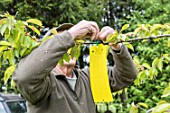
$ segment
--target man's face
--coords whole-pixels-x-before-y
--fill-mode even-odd
[[[63,65],[66,66],[75,66],[76,64],[76,58],[70,58],[70,61],[68,62],[64,61]]]

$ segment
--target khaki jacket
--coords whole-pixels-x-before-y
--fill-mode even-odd
[[[28,113],[95,113],[95,105],[92,97],[91,90],[89,82],[89,68],[83,69],[73,69],[77,76],[77,80],[75,88],[75,92],[71,89],[64,75],[60,75],[53,70],[56,65],[58,61],[67,51],[71,47],[75,45],[74,41],[68,31],[64,31],[62,34],[57,35],[43,43],[39,47],[34,50],[26,57],[21,60],[18,65],[13,76],[13,79],[16,83],[17,87],[19,91],[27,101]],[[136,72],[135,67],[132,61],[132,59],[126,47],[123,44],[120,53],[113,52],[113,58],[115,62],[114,66],[109,68],[109,77],[111,89],[112,91],[116,91],[128,86],[131,85],[136,77]]]

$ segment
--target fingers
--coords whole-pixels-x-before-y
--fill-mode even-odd
[[[99,39],[105,41],[106,41],[106,39],[108,35],[113,33],[114,32],[113,28],[112,28],[108,26],[104,27],[103,27],[100,32],[99,35]]]
[[[103,27],[100,32],[99,35],[106,31],[108,28],[108,26],[104,27]]]
[[[110,30],[106,30],[106,31],[101,33],[99,36],[99,38],[104,41],[105,41],[108,35],[112,33],[110,33],[111,31]]]
[[[97,30],[92,26],[91,25],[90,30],[91,35],[90,40],[92,40],[96,39],[96,38],[98,34],[97,35]]]
[[[90,21],[90,23],[92,26],[91,30],[92,29],[93,30],[91,40],[97,39],[99,35],[99,28],[96,22]],[[94,30],[94,28],[95,28],[95,29]]]
[[[99,34],[99,28],[96,22],[83,20],[81,21],[74,26],[68,30],[72,36],[75,40],[80,39],[82,39],[87,36],[89,37],[90,35],[90,39],[93,40],[98,38]]]
[[[81,22],[82,27],[84,25],[85,25],[85,29],[88,29],[88,32],[86,32],[86,35],[89,35],[87,36],[91,35],[90,38],[92,40],[97,39],[99,35],[99,28],[96,22],[83,20]]]
[[[70,29],[68,30],[72,36],[75,40],[79,39],[83,39],[85,36],[86,38],[90,36],[90,40],[100,39],[101,40],[105,41],[107,36],[110,34],[112,34],[114,31],[111,27],[107,26],[102,28],[101,31],[100,31],[98,26],[96,22],[83,20],[84,21],[81,21],[74,26]]]

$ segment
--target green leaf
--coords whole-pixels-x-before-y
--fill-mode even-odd
[[[8,29],[6,29],[4,36],[4,37],[6,40],[10,37],[11,33],[12,32]]]
[[[42,26],[42,22],[40,20],[36,19],[28,19],[26,22],[35,24],[39,26]]]
[[[70,60],[70,55],[69,57],[68,53],[67,53],[63,55],[63,59],[67,62],[71,61]]]
[[[37,48],[40,44],[40,43],[33,41],[31,45],[31,49]]]
[[[134,82],[134,84],[140,86],[140,81],[139,77],[137,77]]]
[[[160,24],[154,24],[151,28],[150,32],[152,33],[159,30],[157,29],[161,29],[163,26]]]
[[[159,62],[159,59],[157,58],[155,58],[152,63],[152,67],[155,68],[156,68]]]
[[[73,49],[72,47],[70,51],[71,57],[71,58],[75,58],[78,59],[80,55],[81,50],[81,46],[79,45],[74,46]]]
[[[145,75],[149,76],[149,71],[148,70],[144,70]]]
[[[75,56],[75,46],[71,48],[70,51],[71,58],[74,58]]]
[[[2,54],[0,54],[0,68],[2,68]]]
[[[134,56],[133,59],[133,61],[137,67],[138,66],[140,65],[140,61],[138,56]]]
[[[157,65],[159,70],[162,72],[163,64],[162,58],[159,58],[158,61],[158,65]]]
[[[80,55],[81,51],[81,46],[80,45],[76,46],[77,50],[76,51],[75,58],[78,59]]]
[[[22,57],[24,57],[31,53],[32,49],[30,47],[28,50],[27,48]]]
[[[139,102],[138,105],[142,106],[146,108],[148,108],[148,105],[144,103]]]
[[[166,103],[159,105],[155,107],[152,113],[162,113],[169,109],[170,109],[170,103]]]
[[[136,36],[141,30],[142,29],[141,26],[137,28],[136,28],[134,32],[134,36]]]
[[[23,57],[25,52],[26,52],[27,48],[23,48],[20,53],[20,56]]]
[[[170,55],[168,54],[163,54],[163,57],[168,57]]]
[[[144,70],[143,70],[139,72],[138,72],[137,76],[140,77],[141,77],[144,72]]]
[[[147,25],[143,24],[142,23],[142,27],[141,25],[144,35],[145,34],[149,33],[149,30]]]
[[[160,100],[157,104],[157,105],[166,104],[167,102],[163,100]]]
[[[149,64],[148,63],[144,63],[141,65],[148,69],[150,69],[151,68]]]
[[[3,25],[0,30],[1,30],[1,35],[3,36],[5,31],[7,27],[6,23],[5,25],[4,23]]]
[[[8,46],[0,46],[0,53],[8,48]]]
[[[169,54],[163,54],[164,62],[168,64],[169,64],[170,60]]]
[[[4,51],[3,56],[3,60],[5,61],[9,58],[10,54],[10,53],[9,49],[8,51]]]
[[[25,47],[29,48],[31,45],[31,38],[29,36],[25,36],[24,39],[24,43],[23,43]]]
[[[107,109],[107,108],[106,104],[100,103],[101,104],[97,104],[97,109],[100,113],[104,113]]]
[[[122,28],[120,32],[121,33],[129,27],[129,24],[125,24]]]
[[[157,77],[158,72],[156,68],[151,68],[149,71],[150,79],[152,80],[156,75]]]
[[[119,34],[119,35],[118,39],[122,41],[128,41],[129,39],[127,34]]]
[[[141,83],[145,82],[145,80],[147,76],[145,72],[145,70],[140,71],[137,75],[137,76],[139,79]]]
[[[63,62],[63,58],[62,58],[57,62],[61,65],[63,65],[64,61]]]
[[[134,49],[132,45],[133,44],[131,44],[128,42],[123,42],[123,44],[127,46],[127,47],[133,51],[134,51]]]
[[[40,35],[40,32],[36,27],[32,26],[29,25],[28,27],[33,30],[33,31],[39,35]]]
[[[169,86],[164,89],[163,94],[161,97],[166,97],[170,96],[170,84],[169,82]]]
[[[170,47],[170,38],[168,38],[168,47]]]
[[[117,43],[118,39],[118,31],[116,31],[112,34],[108,35],[106,39],[106,43],[111,42],[114,44]]]
[[[16,65],[11,65],[13,66],[9,66],[6,70],[4,74],[4,83],[6,84],[8,80],[13,73],[16,67]]]
[[[21,44],[21,46],[25,46],[25,40],[24,42],[26,35],[22,33],[20,36],[19,41]]]
[[[14,65],[15,64],[14,60],[15,62],[14,57],[14,50],[12,49],[11,48],[9,54],[8,58],[10,65]]]
[[[9,49],[8,51],[4,51],[3,56],[3,60],[5,60],[3,61],[8,60],[10,65],[14,65],[15,61],[14,63],[15,59],[14,61],[14,53],[13,49]]]
[[[16,24],[13,17],[7,17],[7,26],[10,31],[15,23]]]
[[[0,41],[0,46],[11,46],[11,44],[9,42],[5,41]]]
[[[12,78],[11,83],[11,87],[14,88],[16,87],[16,84]]]
[[[0,27],[3,23],[4,25],[4,22],[8,19],[4,18],[0,20]]]
[[[111,103],[108,107],[108,109],[114,113],[116,113],[116,107],[112,104]]]
[[[138,113],[138,107],[136,106],[131,106],[129,112],[130,113]]]
[[[25,57],[27,55],[31,53],[32,49],[30,48],[25,48],[21,50],[20,55],[21,57]]]
[[[19,50],[15,49],[14,52],[14,56],[18,58],[19,58]]]
[[[14,43],[14,48],[16,49],[20,49],[21,45],[21,43],[22,42],[18,41]]]
[[[14,33],[13,37],[16,44],[18,42],[21,35],[21,34],[20,30],[16,29],[14,29]]]

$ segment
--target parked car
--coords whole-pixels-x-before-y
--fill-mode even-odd
[[[27,113],[26,105],[26,101],[21,97],[19,95],[13,94],[4,93],[0,93],[0,113]]]

